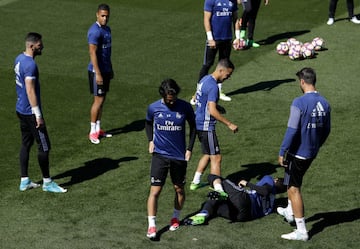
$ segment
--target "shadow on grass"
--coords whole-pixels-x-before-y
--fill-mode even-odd
[[[118,168],[120,163],[128,161],[137,160],[139,157],[123,157],[115,160],[108,158],[99,158],[89,161],[85,162],[83,166],[69,170],[65,172],[52,177],[52,179],[60,179],[68,177],[71,177],[69,181],[65,183],[61,184],[61,186],[69,186],[93,179],[111,170]]]
[[[142,131],[145,127],[145,119],[140,119],[142,120],[137,120],[125,125],[125,126],[108,130],[106,132],[113,135],[117,135],[119,134],[132,132],[137,131]]]
[[[306,222],[318,221],[317,222],[313,224],[311,229],[309,232],[309,236],[310,238],[317,234],[321,232],[327,227],[337,225],[342,223],[351,222],[355,221],[360,219],[360,208],[356,208],[348,211],[336,211],[332,212],[318,213],[309,218],[306,219]]]
[[[257,41],[259,44],[264,45],[268,45],[276,43],[278,41],[284,41],[290,38],[294,38],[297,36],[299,36],[310,32],[310,30],[302,30],[298,31],[286,32],[270,36],[268,38],[261,40]]]
[[[226,178],[235,183],[237,183],[241,180],[243,179],[248,181],[254,178],[258,180],[260,180],[263,176],[267,175],[271,175],[273,173],[277,172],[276,168],[280,168],[280,166],[279,165],[275,165],[267,162],[262,162],[264,163],[260,163],[243,165],[240,167],[245,169],[231,174],[226,177]]]
[[[226,94],[230,96],[240,94],[244,94],[257,91],[269,91],[278,86],[282,84],[294,82],[297,80],[293,79],[289,79],[291,78],[287,79],[277,80],[267,81],[263,81],[250,86],[248,86],[226,93]]]

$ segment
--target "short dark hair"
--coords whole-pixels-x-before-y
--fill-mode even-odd
[[[25,42],[37,43],[38,42],[42,39],[42,35],[38,33],[34,32],[30,32],[26,35],[25,40]]]
[[[110,8],[109,5],[102,3],[104,4],[100,4],[98,7],[98,11],[103,10],[110,12]]]
[[[229,68],[233,70],[235,69],[235,67],[233,63],[232,63],[230,59],[223,59],[219,60],[219,61],[217,65],[225,68]]]
[[[176,81],[170,78],[163,80],[159,88],[159,93],[162,97],[166,97],[166,95],[178,95],[180,91],[180,88],[176,82]]]
[[[304,67],[299,71],[295,74],[297,75],[299,79],[303,79],[307,84],[315,85],[316,83],[316,74],[315,70],[309,67]]]

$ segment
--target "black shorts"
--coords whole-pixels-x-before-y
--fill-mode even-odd
[[[38,150],[44,152],[48,152],[51,148],[50,140],[48,134],[45,124],[40,127],[41,128],[36,128],[36,120],[35,115],[24,115],[17,112],[17,115],[20,121],[20,128],[22,136],[22,145],[26,147],[26,148],[30,148],[33,144],[35,140],[38,145]]]
[[[310,159],[300,159],[288,154],[287,155],[288,167],[285,168],[284,185],[286,185],[289,187],[293,186],[294,187],[300,188],[302,185],[303,177],[310,166],[314,158]]]
[[[103,85],[98,85],[96,82],[96,76],[94,72],[88,71],[89,85],[90,93],[94,95],[95,96],[105,96],[106,94],[109,90],[110,85],[110,81],[112,78],[112,73],[102,73],[103,81]]]
[[[186,179],[187,161],[167,158],[154,152],[152,158],[150,176],[151,186],[164,186],[168,172],[170,171],[170,176],[173,184],[179,186],[184,186]]]
[[[220,154],[220,149],[216,133],[215,129],[214,131],[197,131],[198,137],[201,144],[202,153],[208,155],[215,155]]]

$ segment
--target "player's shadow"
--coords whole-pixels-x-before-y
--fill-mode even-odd
[[[69,170],[65,172],[52,177],[54,179],[59,179],[71,177],[69,181],[60,185],[63,186],[69,186],[93,179],[111,170],[117,169],[120,163],[128,161],[137,160],[139,157],[123,157],[115,160],[108,158],[99,158],[89,161],[85,162],[83,166]]]
[[[297,81],[296,80],[292,78],[288,78],[288,79],[266,81],[264,81],[254,84],[253,85],[244,87],[237,90],[232,91],[227,93],[227,95],[231,96],[239,94],[244,94],[257,91],[269,91],[276,87],[280,86],[278,85],[289,83]]]
[[[310,238],[321,232],[327,227],[337,225],[342,223],[351,222],[355,221],[360,219],[360,208],[356,208],[351,210],[345,211],[336,211],[332,212],[318,213],[309,218],[306,219],[306,222],[318,221],[312,225],[312,227],[309,232],[309,236]]]
[[[123,133],[127,133],[131,132],[140,131],[144,130],[145,126],[145,119],[140,119],[142,120],[137,120],[125,125],[125,126],[117,128],[112,128],[114,129],[107,130],[107,133],[114,135],[117,135]]]
[[[276,172],[277,172],[276,168],[280,168],[280,166],[279,165],[275,165],[267,162],[262,162],[264,163],[259,163],[243,165],[240,167],[244,169],[234,173],[228,175],[226,178],[235,183],[237,183],[241,180],[243,179],[248,181],[255,178],[259,181],[263,176],[268,175],[270,175]]]
[[[278,41],[282,41],[286,40],[290,38],[294,38],[297,36],[299,36],[310,32],[310,30],[302,30],[298,31],[286,32],[270,36],[268,38],[261,40],[257,41],[259,44],[264,45],[268,45],[276,43]]]

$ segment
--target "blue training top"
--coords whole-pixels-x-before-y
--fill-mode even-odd
[[[32,115],[32,111],[31,106],[28,99],[25,83],[25,79],[28,78],[35,80],[35,90],[37,98],[37,102],[40,109],[41,109],[40,90],[39,74],[37,65],[32,57],[24,53],[20,53],[15,60],[14,64],[15,78],[17,97],[16,107],[16,111],[24,115]]]
[[[101,72],[104,73],[108,73],[112,71],[111,54],[111,31],[110,27],[106,26],[102,26],[97,22],[95,22],[89,29],[87,35],[88,40],[88,44],[92,44],[97,45],[97,49],[96,53],[98,61],[98,65]],[[91,62],[91,60],[88,66],[88,71],[94,72],[93,71],[93,66]]]
[[[315,158],[320,148],[328,136],[331,128],[330,115],[331,109],[329,104],[326,99],[316,92],[309,92],[293,100],[290,110],[290,115],[286,132],[278,155],[283,156],[287,150],[291,154],[299,157],[305,159]]]
[[[248,190],[247,193],[249,194],[251,201],[251,210],[252,216],[253,218],[257,218],[265,216],[271,213],[272,213],[274,207],[275,201],[275,194],[276,194],[274,181],[272,177],[268,175],[265,175],[260,181],[256,183],[256,186],[263,186],[267,184],[271,186],[271,191],[268,195],[264,196],[258,194],[256,190]]]
[[[178,98],[171,110],[161,99],[148,106],[146,120],[153,122],[153,140],[155,147],[154,152],[158,153],[165,157],[178,160],[185,160],[186,144],[186,138],[185,140],[186,132],[185,128],[187,120],[190,124],[194,122],[194,112],[191,105],[187,102]]]
[[[208,108],[208,102],[213,102],[217,103],[219,99],[219,91],[216,79],[211,75],[205,75],[200,81],[197,85],[196,98],[196,129],[200,131],[211,131],[215,130],[216,119],[210,115]]]
[[[214,40],[232,40],[233,12],[238,11],[237,0],[205,0],[204,5],[204,11],[210,12],[212,13],[211,20],[211,28]]]

